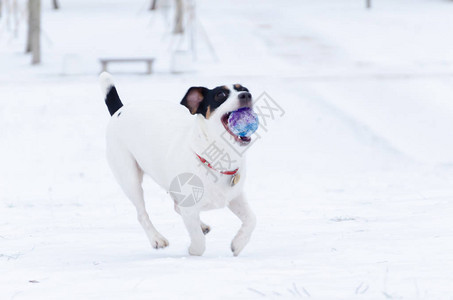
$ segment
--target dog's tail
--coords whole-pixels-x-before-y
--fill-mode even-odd
[[[105,72],[102,72],[99,78],[102,91],[105,95],[105,101],[111,116],[123,106],[123,104],[120,99],[114,85],[113,77],[109,73]]]

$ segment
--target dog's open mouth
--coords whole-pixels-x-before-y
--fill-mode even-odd
[[[251,141],[251,137],[239,136],[233,133],[230,129],[228,124],[228,120],[230,116],[231,112],[228,112],[222,116],[221,121],[223,125],[228,132],[241,146],[245,146],[249,144]]]

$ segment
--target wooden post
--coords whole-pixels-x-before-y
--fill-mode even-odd
[[[152,74],[152,65],[153,61],[152,60],[148,60],[147,63],[147,74]]]
[[[101,61],[102,67],[102,72],[106,72],[107,70],[107,62],[105,61]]]
[[[40,29],[41,23],[41,0],[29,0],[29,8],[31,12],[31,16],[30,21],[32,22],[28,25],[31,27],[31,41],[32,63],[33,65],[41,63],[41,54],[40,39],[41,27]]]

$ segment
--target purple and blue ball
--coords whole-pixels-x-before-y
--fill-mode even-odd
[[[228,120],[228,126],[233,133],[238,136],[243,137],[249,137],[258,129],[259,123],[258,117],[254,111],[250,108],[246,107],[245,108],[241,108],[237,110],[230,113]]]

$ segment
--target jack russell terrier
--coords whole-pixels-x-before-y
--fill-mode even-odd
[[[123,106],[116,89],[111,75],[105,72],[100,75],[100,83],[111,118],[107,130],[106,138],[107,159],[116,179],[126,195],[135,206],[138,220],[152,245],[155,249],[168,247],[169,242],[153,225],[145,208],[144,195],[142,184],[144,174],[148,175],[172,196],[175,203],[175,209],[181,216],[190,236],[191,242],[188,250],[191,255],[202,255],[205,250],[205,236],[211,228],[200,220],[200,212],[227,206],[243,223],[231,244],[231,249],[235,257],[241,252],[249,241],[256,224],[256,218],[245,198],[243,190],[246,172],[244,155],[239,154],[252,142],[250,137],[235,135],[228,125],[229,114],[242,108],[253,108],[252,96],[246,88],[237,84],[210,89],[203,87],[191,87],[185,95],[179,105],[155,101],[147,105],[139,104],[128,104]],[[224,167],[209,160],[211,156],[206,150],[214,146],[221,150]]]

